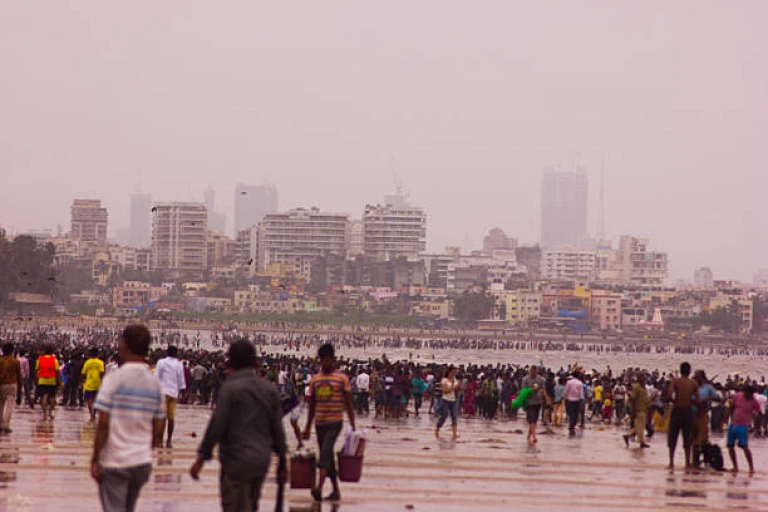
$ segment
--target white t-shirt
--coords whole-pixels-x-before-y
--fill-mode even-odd
[[[153,420],[165,418],[165,403],[162,386],[144,363],[126,363],[121,367],[105,377],[94,404],[95,409],[109,414],[110,418],[107,442],[101,453],[101,466],[108,468],[125,468],[152,463]]]
[[[361,373],[357,378],[357,386],[359,391],[368,392],[370,387],[370,377],[365,373]]]
[[[443,392],[442,398],[443,400],[452,402],[456,401],[456,397],[454,387],[456,383],[456,379],[450,380],[444,377],[441,382],[441,387],[446,388],[444,387],[449,386],[451,391],[449,392]]]
[[[159,360],[156,367],[156,373],[157,379],[161,382],[165,395],[175,399],[178,398],[180,391],[186,389],[186,384],[184,367],[181,361],[175,358],[170,357],[166,357]]]

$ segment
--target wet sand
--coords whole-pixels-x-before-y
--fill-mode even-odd
[[[426,415],[395,421],[376,421],[362,416],[357,425],[370,428],[362,481],[356,484],[342,484],[343,502],[336,508],[325,502],[320,509],[313,506],[307,490],[286,490],[287,511],[324,510],[379,512],[403,510],[427,511],[578,510],[768,510],[768,440],[750,439],[758,472],[754,477],[706,471],[686,474],[681,468],[671,474],[665,469],[667,454],[664,434],[657,434],[651,441],[651,449],[625,448],[621,436],[623,428],[589,425],[573,439],[567,439],[565,428],[539,435],[539,443],[530,447],[525,441],[523,421],[459,420],[460,441],[449,442],[450,429],[446,429],[440,442],[433,437],[433,417]],[[96,486],[88,474],[94,431],[84,410],[58,410],[54,423],[40,421],[40,411],[18,408],[13,420],[14,434],[0,438],[0,512],[77,510],[85,512],[100,510]],[[210,413],[207,408],[179,406],[175,449],[157,453],[154,472],[142,495],[138,510],[157,512],[192,512],[218,510],[218,464],[207,464],[199,483],[189,477],[188,470]],[[261,510],[273,511],[275,491],[274,474],[265,483]],[[287,438],[295,445],[290,426],[286,423]],[[743,471],[747,466],[742,456],[739,460]],[[683,466],[681,450],[676,463]],[[713,439],[723,447],[724,439]]]

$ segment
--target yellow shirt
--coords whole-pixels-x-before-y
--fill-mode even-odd
[[[84,391],[97,391],[100,389],[101,379],[105,371],[104,362],[97,358],[92,358],[87,360],[83,366],[82,375],[86,376],[84,387]]]
[[[603,401],[602,400],[603,386],[599,385],[595,387],[594,392],[595,400],[599,402]]]

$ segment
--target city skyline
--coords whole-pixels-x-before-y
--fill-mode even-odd
[[[393,189],[393,172],[430,219],[427,251],[436,252],[449,245],[478,249],[489,228],[498,227],[527,244],[540,239],[539,184],[543,168],[575,161],[590,171],[589,233],[596,236],[597,172],[605,161],[605,237],[616,241],[622,233],[650,237],[655,248],[670,253],[671,279],[691,279],[693,269],[707,265],[715,275],[749,281],[757,270],[768,266],[768,204],[763,200],[768,152],[760,136],[768,130],[768,43],[758,24],[768,13],[765,2],[743,2],[738,10],[715,1],[674,3],[655,9],[585,0],[577,5],[546,6],[497,2],[479,10],[448,2],[437,11],[429,5],[305,6],[305,18],[286,6],[240,4],[230,10],[174,3],[160,17],[150,6],[122,10],[109,5],[13,4],[0,21],[0,64],[6,72],[0,91],[6,130],[0,130],[0,223],[16,231],[66,227],[72,198],[98,198],[109,211],[110,235],[130,224],[129,194],[141,173],[142,188],[157,201],[201,201],[207,185],[216,188],[218,209],[232,221],[234,184],[272,182],[281,192],[280,210],[311,206],[355,215]]]

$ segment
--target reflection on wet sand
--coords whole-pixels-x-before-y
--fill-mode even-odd
[[[768,511],[768,458],[765,454],[768,441],[759,438],[752,441],[758,473],[754,478],[706,471],[686,473],[681,469],[671,475],[665,470],[667,451],[664,435],[654,436],[649,450],[625,449],[620,428],[587,428],[572,439],[561,428],[540,436],[538,445],[526,444],[522,421],[459,420],[460,441],[436,440],[431,416],[426,416],[392,421],[360,417],[357,424],[370,430],[362,481],[356,484],[342,484],[343,502],[313,504],[308,491],[286,489],[286,510],[297,512],[326,512],[332,510],[348,512],[386,512],[402,510],[453,512],[519,510],[550,511],[556,505],[572,511],[617,510],[731,510],[742,506],[745,510]],[[0,440],[0,507],[1,511],[46,511],[75,510],[88,512],[100,510],[95,485],[88,473],[93,430],[87,423],[87,412],[59,410],[55,422],[39,422],[38,415],[18,413],[13,422],[14,433]],[[180,407],[178,421],[179,437],[173,450],[158,450],[153,476],[142,493],[139,510],[155,512],[201,512],[219,509],[219,480],[217,464],[213,463],[203,472],[200,482],[195,482],[187,475],[210,412],[207,408]],[[273,510],[276,491],[274,473],[266,479],[260,510]],[[713,439],[722,446],[722,438]]]

